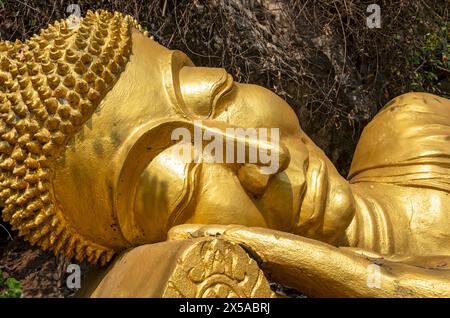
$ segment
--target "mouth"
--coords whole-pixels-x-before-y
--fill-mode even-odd
[[[299,211],[296,216],[295,229],[296,233],[308,236],[316,231],[322,223],[328,195],[328,173],[326,164],[322,160],[312,157],[309,161],[308,167],[306,170],[306,185],[301,195]]]
[[[320,164],[317,168],[312,171],[310,180],[314,183],[314,205],[315,209],[313,209],[313,213],[310,218],[311,220],[316,219],[323,216],[325,208],[328,190],[328,180],[327,176],[328,174],[326,164],[321,160],[319,160]]]

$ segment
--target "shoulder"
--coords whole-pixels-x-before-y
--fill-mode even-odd
[[[352,178],[364,171],[377,168],[410,165],[414,165],[440,161],[450,159],[450,100],[429,93],[408,93],[396,97],[387,104],[381,110],[365,128],[357,146],[350,171],[349,177]]]
[[[395,119],[399,113],[413,113],[422,114],[421,118],[433,114],[439,115],[447,120],[450,120],[450,100],[433,94],[427,93],[412,92],[410,93],[403,94],[393,99],[386,104],[373,119],[373,122],[381,117],[384,121],[389,118]]]

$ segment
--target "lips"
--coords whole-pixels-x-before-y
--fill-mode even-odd
[[[316,219],[322,215],[323,215],[327,193],[327,188],[328,184],[326,176],[327,174],[327,169],[325,163],[321,160],[316,160],[321,163],[317,168],[313,168],[311,175],[311,180],[314,184],[315,189],[314,194],[314,213],[312,214],[310,219]]]
[[[328,173],[326,163],[316,157],[310,157],[309,164],[306,175],[307,184],[301,205],[297,223],[295,229],[295,233],[310,237],[315,233],[322,224],[328,193]]]

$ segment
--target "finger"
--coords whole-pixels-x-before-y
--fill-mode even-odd
[[[167,240],[173,240],[188,239],[193,237],[193,233],[197,232],[200,228],[204,226],[205,225],[199,224],[182,224],[184,225],[180,225],[173,227],[168,231],[167,236]]]
[[[229,225],[205,225],[199,229],[195,234],[194,232],[195,237],[214,236],[214,237],[221,236],[229,227]]]
[[[229,227],[226,225],[215,225],[193,224],[185,224],[183,225],[175,226],[169,230],[167,240],[189,239],[208,236],[218,236],[223,234],[223,232]]]
[[[230,225],[222,235],[222,238],[247,248],[258,256],[258,258],[266,261],[270,261],[286,254],[285,252],[291,249],[296,250],[296,254],[298,248],[296,244],[297,240],[303,240],[305,239],[296,235],[280,231],[265,228],[253,227],[248,227],[237,225]]]

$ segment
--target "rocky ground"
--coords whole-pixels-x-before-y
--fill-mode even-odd
[[[237,81],[254,83],[267,87],[286,99],[295,110],[304,129],[318,145],[322,147],[336,165],[343,176],[347,175],[353,152],[363,127],[388,100],[410,90],[431,92],[450,97],[450,34],[448,28],[450,2],[443,0],[406,0],[392,1],[320,0],[316,1],[300,0],[245,0],[113,1],[78,1],[82,14],[89,9],[102,8],[121,11],[132,15],[163,45],[186,52],[198,66],[223,66]],[[33,248],[22,241],[4,224],[0,229],[0,269],[20,280],[24,287],[24,296],[68,297],[73,293],[65,287],[65,268],[69,262],[62,257],[56,257]],[[73,0],[29,1],[0,0],[0,34],[2,40],[26,39],[53,20],[68,17]],[[366,24],[367,6],[375,2],[381,6],[381,28],[369,29]],[[286,295],[295,296],[292,291],[287,290]]]

